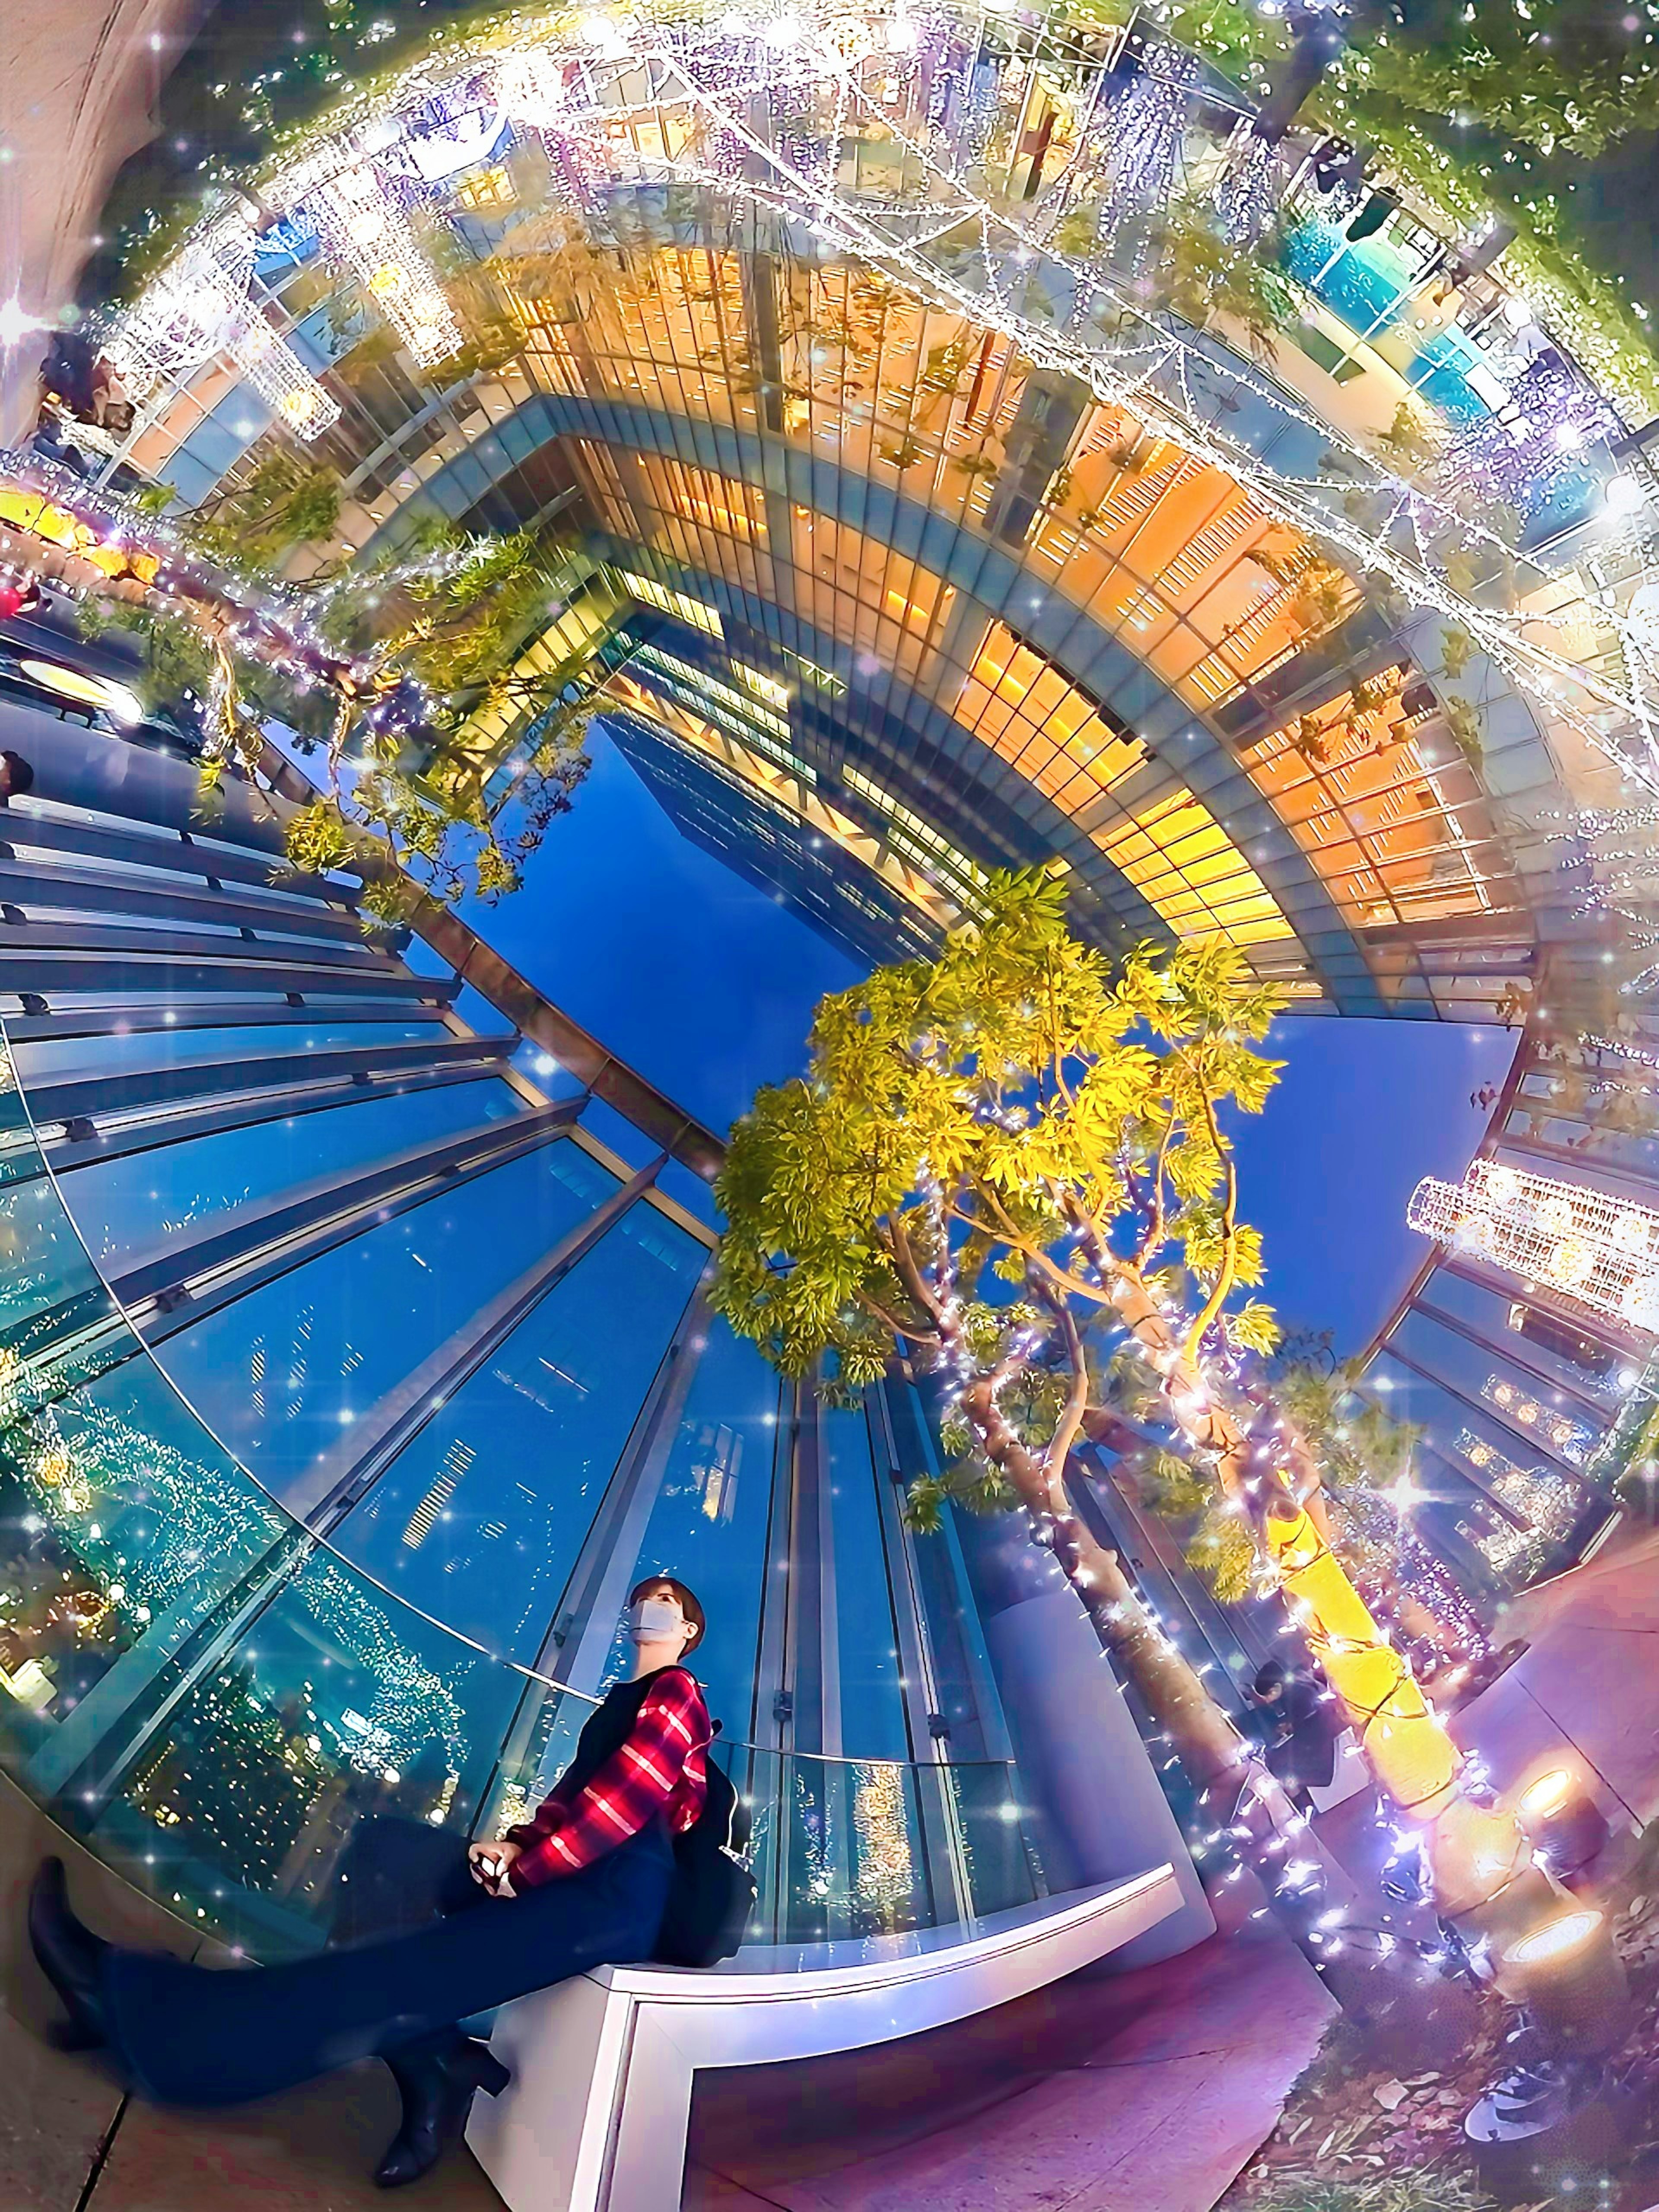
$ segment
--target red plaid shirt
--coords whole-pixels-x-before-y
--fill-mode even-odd
[[[568,1792],[563,1780],[555,1785],[532,1822],[508,1831],[508,1838],[524,1846],[510,1870],[514,1889],[535,1887],[585,1868],[643,1829],[657,1815],[665,1811],[671,1831],[680,1833],[695,1824],[707,1795],[705,1754],[714,1733],[700,1687],[688,1671],[675,1666],[659,1676],[646,1696],[628,1739],[579,1792]]]

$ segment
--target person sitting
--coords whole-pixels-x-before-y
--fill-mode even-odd
[[[631,1679],[614,1686],[585,1724],[570,1764],[534,1817],[492,1843],[441,1837],[450,1863],[428,1924],[252,1972],[214,1971],[101,1941],[70,1910],[62,1861],[46,1859],[31,1890],[28,1927],[34,1954],[69,2012],[68,2045],[106,2047],[131,2087],[155,2102],[204,2107],[235,2104],[282,2090],[372,2055],[386,2063],[402,2094],[402,2123],[374,2178],[383,2187],[404,2185],[428,2172],[461,2130],[475,2089],[500,2094],[507,2069],[459,2025],[470,2016],[602,1964],[649,1960],[660,1934],[675,1862],[672,1839],[695,1824],[707,1793],[706,1751],[714,1734],[701,1688],[683,1660],[703,1639],[706,1619],[694,1593],[672,1577],[651,1577],[630,1594],[628,1624],[635,1658]]]
[[[25,794],[33,787],[35,772],[32,763],[13,750],[0,750],[0,806],[7,805],[13,796]]]
[[[1275,1657],[1264,1663],[1255,1677],[1252,1693],[1263,1710],[1267,1764],[1288,1790],[1304,1793],[1313,1788],[1328,1788],[1334,1778],[1337,1747],[1345,1723],[1340,1704],[1316,1668],[1292,1667]]]

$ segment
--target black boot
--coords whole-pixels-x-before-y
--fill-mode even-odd
[[[55,2031],[53,2039],[64,2050],[83,2050],[100,2047],[108,2041],[100,1990],[100,1963],[109,1946],[80,1923],[69,1903],[64,1866],[60,1859],[48,1856],[39,1869],[29,1894],[27,1922],[30,1942],[37,1961],[58,1993],[69,2016],[67,2023]]]
[[[463,2036],[446,2051],[388,2055],[386,2061],[398,2085],[403,2102],[403,2122],[373,2178],[380,2187],[394,2188],[417,2180],[436,2165],[447,2147],[462,2131],[473,2094],[481,2087],[491,2095],[499,2094],[511,2078],[506,2067],[482,2044]]]

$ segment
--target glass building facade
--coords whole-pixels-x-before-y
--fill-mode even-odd
[[[1505,1015],[1579,960],[1540,811],[1600,772],[1505,666],[1437,612],[1406,611],[1333,560],[1206,447],[1170,434],[1166,406],[1104,398],[1007,333],[744,196],[675,173],[686,125],[668,89],[640,111],[601,68],[568,96],[599,126],[578,145],[536,114],[458,89],[402,117],[390,163],[416,162],[430,239],[492,335],[489,362],[452,381],[386,337],[360,276],[305,216],[304,167],[270,183],[288,216],[258,247],[253,293],[332,413],[307,450],[340,473],[345,499],[333,539],[294,556],[296,577],[343,556],[374,562],[440,517],[472,531],[553,526],[577,561],[602,568],[605,608],[634,609],[605,653],[612,696],[693,758],[739,778],[750,817],[790,810],[809,843],[832,808],[888,848],[877,866],[918,915],[946,921],[985,867],[1041,863],[1067,872],[1076,921],[1103,945],[1224,935],[1306,1008],[1461,1019]],[[165,364],[129,337],[144,398],[120,460],[196,502],[246,480],[289,434],[226,358]],[[1231,361],[1225,377],[1231,436],[1291,493],[1330,459],[1288,368]],[[893,213],[866,133],[837,204],[884,220]],[[901,138],[927,92],[903,68],[866,93]],[[1040,99],[1059,101],[1066,71],[1044,63]]]

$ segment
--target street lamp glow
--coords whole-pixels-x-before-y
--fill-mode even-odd
[[[1574,1778],[1569,1769],[1557,1768],[1550,1771],[1534,1782],[1522,1795],[1517,1808],[1524,1820],[1540,1820],[1559,1811],[1571,1792]]]
[[[44,327],[38,319],[26,313],[16,296],[0,301],[0,350],[9,349],[18,345],[32,332]]]

